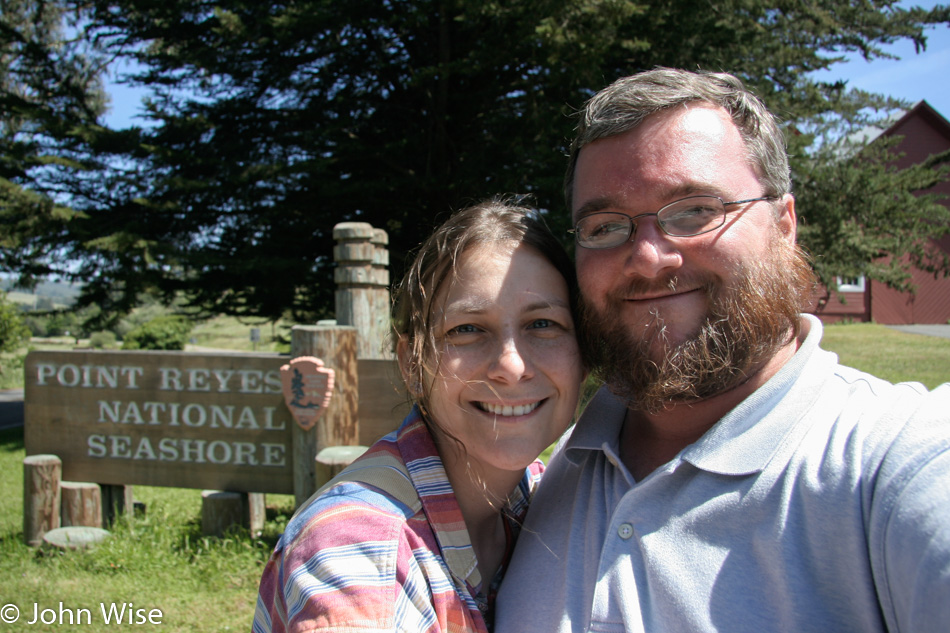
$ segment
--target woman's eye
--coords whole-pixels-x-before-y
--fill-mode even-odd
[[[465,334],[469,334],[477,332],[477,328],[473,325],[469,324],[463,324],[450,329],[447,333],[448,336],[454,335]]]
[[[533,329],[539,329],[551,327],[555,325],[554,321],[547,319],[536,319],[531,323],[530,328]]]

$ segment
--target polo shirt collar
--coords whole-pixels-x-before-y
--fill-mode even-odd
[[[583,460],[583,451],[598,451],[607,448],[614,454],[619,454],[619,439],[627,409],[626,405],[604,386],[597,393],[584,410],[564,447],[565,458],[576,464]]]

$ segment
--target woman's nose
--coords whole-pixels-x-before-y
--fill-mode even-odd
[[[501,342],[489,369],[489,378],[500,381],[514,383],[529,377],[532,371],[531,364],[526,355],[523,346],[519,346],[514,340],[510,339]]]

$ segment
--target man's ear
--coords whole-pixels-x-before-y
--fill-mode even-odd
[[[780,235],[784,237],[789,244],[794,245],[797,237],[797,216],[795,210],[795,200],[793,194],[787,193],[778,201],[777,216],[776,220]]]

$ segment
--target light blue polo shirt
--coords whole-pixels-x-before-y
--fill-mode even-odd
[[[619,434],[626,408],[603,389],[586,410],[564,449],[555,456],[535,497],[499,598],[495,633],[572,631],[723,632],[950,631],[950,384],[929,392],[917,383],[894,385],[837,363],[837,356],[818,348],[822,330],[819,320],[805,315],[807,338],[795,356],[769,381],[716,424],[702,438],[638,483],[618,459]]]

